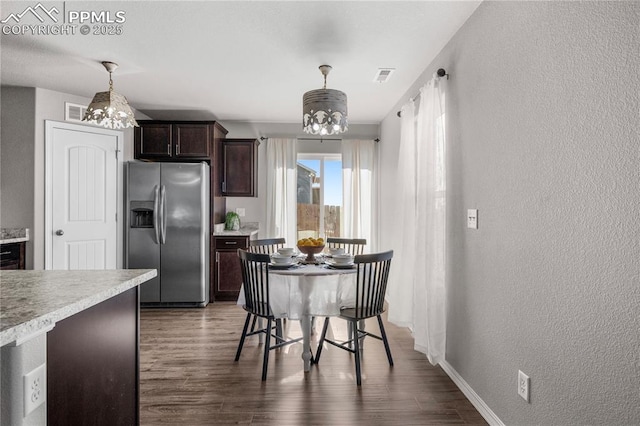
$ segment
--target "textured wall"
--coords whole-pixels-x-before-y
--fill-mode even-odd
[[[640,186],[639,94],[640,50],[640,2],[484,2],[422,75],[407,98],[441,65],[452,75],[448,83],[448,283],[448,339],[446,359],[505,424],[581,425],[586,424],[628,425],[640,423]],[[531,403],[526,403],[515,394],[518,368],[531,376]],[[382,139],[399,138],[395,108],[382,124]],[[479,230],[466,230],[464,217],[467,208],[479,208]],[[393,197],[393,184],[388,182],[382,190],[384,196]],[[389,179],[394,173],[388,165],[384,172]],[[386,241],[393,242],[391,232],[384,232]],[[395,148],[384,145],[390,158]]]
[[[34,155],[35,119],[35,109],[36,97],[34,88],[14,87],[1,87],[0,150],[0,227],[7,228],[28,228],[33,232],[34,215],[33,210],[33,198],[34,172],[32,159]],[[33,263],[33,246],[31,240],[26,245],[27,252],[26,259],[26,268],[31,270]]]

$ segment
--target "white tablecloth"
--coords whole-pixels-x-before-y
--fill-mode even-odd
[[[335,316],[339,315],[341,307],[355,306],[356,276],[355,269],[335,269],[329,268],[324,265],[303,265],[297,268],[287,269],[270,269],[269,277],[270,289],[270,303],[275,316],[283,318],[300,319],[304,316]],[[245,300],[243,290],[241,290],[237,305],[243,305]]]

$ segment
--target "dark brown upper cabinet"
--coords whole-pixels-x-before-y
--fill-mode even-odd
[[[256,139],[225,139],[222,143],[222,160],[220,169],[221,177],[221,195],[227,197],[257,197],[257,158],[259,141]]]
[[[134,134],[135,158],[145,160],[210,160],[213,147],[213,124],[205,122],[171,122],[140,120]]]

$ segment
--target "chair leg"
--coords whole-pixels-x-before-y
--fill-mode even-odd
[[[283,335],[283,329],[282,320],[280,319],[276,319],[276,343],[284,342],[285,341]]]
[[[357,329],[363,331],[365,331],[366,327],[366,323],[365,320],[359,320],[357,324]],[[364,335],[360,338],[359,342],[360,346],[359,347],[361,353],[361,355],[364,349],[364,344],[366,335]]]
[[[259,317],[255,316],[253,318],[252,324],[250,330],[250,332],[253,332],[255,329],[256,323],[258,318]]]
[[[361,377],[360,354],[360,345],[358,333],[357,321],[349,321],[349,326],[353,331],[354,340],[353,338],[354,347],[355,362],[356,372],[356,377],[357,385],[361,387]]]
[[[270,342],[272,322],[271,318],[267,318],[267,331],[265,334],[264,357],[263,358],[262,381],[266,381],[268,365],[268,361],[270,349]]]
[[[389,363],[392,367],[394,365],[390,349],[385,330],[383,324],[382,319],[380,315],[378,315],[377,318],[381,333],[381,337],[382,337],[385,348]]]
[[[326,316],[324,323],[322,331],[314,361],[317,364],[319,361],[323,346],[330,319]]]
[[[238,361],[242,350],[246,335],[251,315],[252,314],[248,313],[245,322],[243,329],[243,330],[239,344],[235,358],[235,361]]]

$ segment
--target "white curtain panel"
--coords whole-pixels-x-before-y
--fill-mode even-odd
[[[401,269],[390,290],[389,304],[389,318],[412,329],[416,350],[425,353],[432,364],[436,365],[445,359],[446,332],[445,222],[446,214],[445,125],[445,103],[444,92],[441,87],[445,80],[434,77],[420,91],[420,101],[415,122],[411,122],[416,115],[410,113],[411,105],[407,106],[408,113],[405,122],[405,112],[403,107],[402,133],[399,172],[399,181],[403,187],[403,206],[412,211],[404,216],[405,220],[402,224],[402,246],[396,262],[397,269]]]
[[[273,238],[284,237],[288,245],[295,245],[297,238],[296,228],[297,222],[297,139],[282,139],[268,138],[266,151],[267,169],[266,232],[265,238]]]
[[[342,216],[342,230],[341,235],[346,238],[366,238],[368,247],[375,247],[373,222],[375,210],[374,186],[375,182],[375,172],[377,161],[377,149],[376,142],[372,140],[342,140],[343,205]]]
[[[399,204],[395,208],[397,214],[396,221],[390,225],[396,229],[396,239],[394,243],[394,254],[387,291],[388,311],[388,317],[389,321],[399,326],[414,329],[413,297],[416,256],[414,249],[417,231],[416,226],[416,158],[415,105],[413,100],[401,107],[401,136],[399,150],[397,170],[397,189],[400,193]]]

